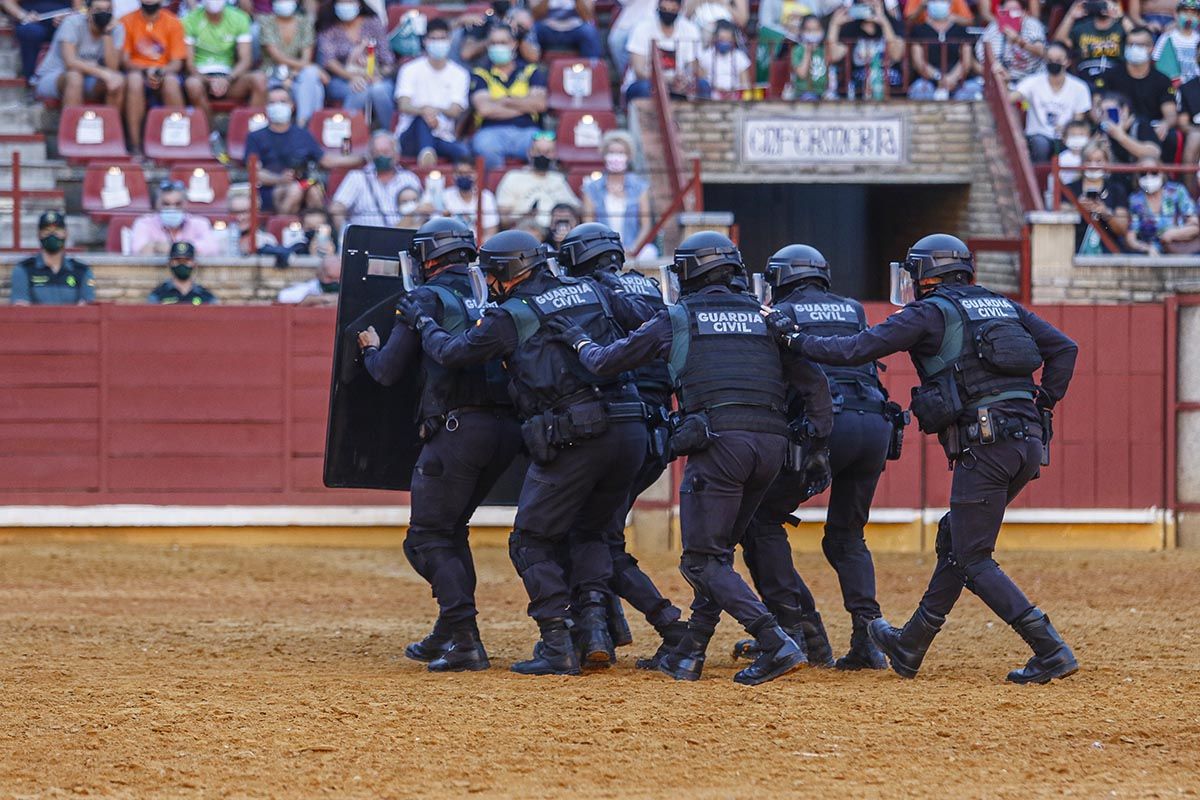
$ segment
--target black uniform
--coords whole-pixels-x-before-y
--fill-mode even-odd
[[[385,386],[416,375],[420,393],[418,414],[423,445],[413,473],[411,487],[412,514],[403,549],[414,570],[429,582],[439,606],[439,625],[450,627],[473,620],[477,614],[475,599],[476,576],[468,539],[468,521],[520,449],[519,426],[506,393],[506,378],[498,361],[451,370],[422,355],[420,337],[399,319],[383,349],[367,348],[363,364],[374,379]],[[482,311],[472,298],[465,266],[449,266],[408,295],[431,317],[450,333],[459,333],[480,319]]]
[[[606,536],[624,521],[632,477],[642,464],[646,446],[645,408],[628,373],[602,379],[582,368],[568,346],[546,339],[545,322],[563,316],[581,327],[597,342],[615,341],[624,330],[635,328],[649,315],[646,308],[587,279],[557,278],[544,265],[514,288],[512,295],[497,308],[487,310],[478,324],[457,337],[433,325],[422,328],[422,342],[427,354],[448,368],[458,368],[503,356],[508,369],[510,389],[534,461],[523,484],[509,553],[530,597],[529,614],[540,623],[553,624],[567,618],[570,598],[563,567],[563,546],[569,533],[575,546],[570,558],[579,591],[607,597],[613,567]]]
[[[200,284],[194,282],[187,293],[181,293],[172,280],[168,280],[156,287],[147,298],[147,302],[151,304],[170,305],[191,305],[195,306],[218,303],[217,297]]]

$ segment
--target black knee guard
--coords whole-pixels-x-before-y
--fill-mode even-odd
[[[680,571],[685,579],[697,594],[706,597],[711,597],[710,583],[722,567],[728,563],[717,556],[697,553],[685,553],[681,559]]]
[[[410,564],[416,572],[428,581],[437,570],[439,561],[444,554],[453,552],[456,548],[453,538],[444,534],[410,528],[403,543],[403,550]]]
[[[833,536],[825,534],[822,540],[822,550],[828,562],[832,565],[843,564],[850,556],[867,551],[865,539],[860,536],[854,537]]]
[[[938,558],[953,562],[953,556],[949,514],[945,514],[939,521],[935,542],[935,552]]]
[[[540,563],[550,561],[560,563],[559,550],[554,544],[545,542],[530,532],[517,529],[509,536],[509,552],[510,558],[518,574],[523,575],[531,568]]]

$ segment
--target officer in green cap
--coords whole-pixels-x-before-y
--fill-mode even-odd
[[[64,253],[67,234],[64,216],[60,211],[45,211],[38,219],[39,252],[17,263],[12,270],[10,302],[15,305],[68,305],[89,303],[95,300],[93,274],[88,265]]]

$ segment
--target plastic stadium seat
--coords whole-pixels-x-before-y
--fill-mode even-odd
[[[208,121],[203,115],[191,109],[157,107],[148,111],[144,133],[144,150],[147,157],[157,162],[200,161],[213,160],[213,155],[209,139],[210,131]]]
[[[116,109],[106,106],[81,105],[67,107],[62,110],[58,130],[58,148],[60,156],[73,164],[96,159],[128,159],[121,117]]]
[[[565,58],[556,58],[549,62],[549,81],[548,104],[551,110],[611,111],[613,107],[610,74],[606,63],[599,59],[585,59],[569,56]]]
[[[230,179],[227,168],[219,163],[214,162],[203,165],[176,165],[172,167],[169,179],[182,182],[187,187],[185,195],[185,211],[207,215],[222,214],[228,211],[227,196],[230,184]]]
[[[298,217],[290,215],[274,215],[268,221],[266,227],[267,231],[275,237],[281,244],[285,244],[285,240],[297,235],[302,236],[303,234]]]
[[[582,185],[589,177],[598,177],[602,174],[599,169],[586,169],[572,169],[567,174],[567,180],[571,189],[578,197],[582,197]]]
[[[615,115],[611,112],[600,111],[590,112],[567,110],[560,113],[557,131],[557,158],[565,164],[600,164],[603,159],[599,148],[602,134],[617,127]]]
[[[138,215],[126,214],[115,215],[109,219],[106,240],[106,252],[129,255],[128,249],[126,245],[127,235],[123,236],[123,232],[128,231],[132,226]]]
[[[331,201],[334,194],[347,174],[348,170],[344,168],[336,168],[329,170],[325,186],[325,196],[327,201]]]
[[[150,194],[142,167],[136,164],[93,163],[88,165],[84,176],[82,194],[82,210],[100,221],[116,215],[147,213],[151,208]]]
[[[351,153],[362,156],[367,153],[370,135],[364,115],[360,112],[330,109],[321,109],[316,112],[311,119],[308,126],[309,131],[321,146],[328,152],[341,152],[345,135],[348,131],[351,142]]]
[[[484,187],[494,193],[507,170],[488,170],[485,174]]]
[[[233,110],[230,116],[226,139],[229,154],[232,159],[238,162],[244,162],[247,138],[250,132],[267,126],[268,122],[265,115],[265,109],[258,107],[238,107]]]

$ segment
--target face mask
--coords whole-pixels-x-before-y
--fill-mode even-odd
[[[398,208],[401,215],[409,215],[416,211],[419,201],[411,200],[399,203]]]
[[[665,27],[669,27],[673,26],[678,16],[678,12],[661,10],[660,8],[657,13],[661,24]]]
[[[290,121],[292,112],[290,104],[285,102],[273,102],[266,105],[266,113],[268,120],[271,124],[284,124]]]
[[[384,173],[393,171],[394,167],[394,158],[391,156],[381,155],[372,157],[372,163],[377,173]]]
[[[112,19],[112,13],[105,11],[99,11],[92,13],[91,18],[93,23],[98,30],[106,30]]]
[[[535,170],[540,171],[546,171],[550,169],[551,163],[551,159],[544,155],[537,155],[532,158],[532,164]]]
[[[338,2],[334,4],[335,15],[338,19],[344,22],[352,21],[358,17],[360,9],[358,2]]]
[[[277,0],[272,7],[275,14],[281,17],[290,17],[294,15],[297,9],[297,4],[296,0]]]
[[[1191,16],[1185,15],[1178,15],[1177,20],[1179,27],[1186,31],[1195,28],[1197,24],[1197,20]]]
[[[1060,74],[1065,70],[1065,65],[1059,62],[1047,62],[1046,65],[1047,71],[1051,76]]]
[[[1163,179],[1161,175],[1146,175],[1139,178],[1139,185],[1143,191],[1148,194],[1152,194],[1158,192],[1162,187],[1163,183]]]
[[[425,50],[429,58],[438,61],[446,60],[450,54],[451,44],[449,39],[436,39],[432,40],[427,40],[425,44]]]
[[[1065,143],[1068,149],[1075,152],[1081,152],[1090,138],[1084,135],[1075,135],[1066,138]]]
[[[327,282],[318,281],[321,289],[322,293],[337,293],[340,288],[340,281]]]
[[[503,66],[509,64],[513,59],[513,49],[507,45],[498,44],[488,45],[487,51],[489,60],[495,65]]]
[[[194,267],[189,264],[173,264],[170,268],[172,275],[180,281],[187,281],[193,273]]]
[[[813,45],[821,43],[825,38],[823,33],[819,32],[804,32],[801,37],[802,41],[807,44]]]
[[[141,3],[141,9],[144,14],[152,16],[158,12],[161,7],[161,3]]]
[[[1128,45],[1125,49],[1124,53],[1125,59],[1129,64],[1139,65],[1147,63],[1150,58],[1150,48],[1140,45]]]
[[[1091,168],[1083,171],[1084,177],[1089,180],[1102,180],[1105,176],[1105,170],[1100,168]]]
[[[215,15],[220,14],[226,6],[225,0],[205,0],[204,5],[205,10],[210,14]]]
[[[180,208],[164,208],[159,211],[159,217],[162,224],[167,228],[173,229],[182,226],[184,219],[184,211]]]
[[[566,234],[570,231],[572,227],[571,222],[567,221],[558,221],[553,224],[552,229],[556,238],[560,240],[565,238]]]
[[[717,41],[715,44],[716,51],[721,54],[729,54],[734,48],[734,43],[727,41]]]
[[[43,237],[39,240],[42,247],[47,253],[56,253],[62,250],[65,244],[65,238],[54,233]]]
[[[474,179],[472,176],[464,175],[455,176],[455,186],[460,190],[465,192],[471,190],[474,184]]]
[[[927,8],[929,17],[934,20],[938,21],[947,19],[950,14],[950,2],[947,0],[931,0],[928,4]]]
[[[605,155],[604,160],[606,171],[613,173],[622,173],[626,171],[628,164],[628,158],[626,154],[621,152],[613,152]]]

